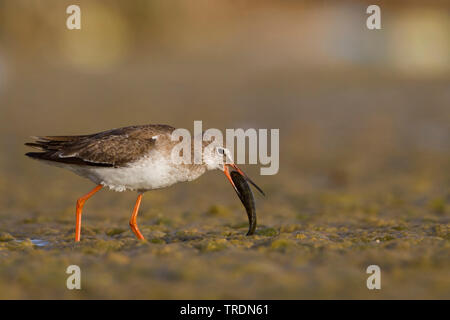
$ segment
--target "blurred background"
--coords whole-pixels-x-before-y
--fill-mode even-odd
[[[152,1],[32,1],[2,0],[0,10],[0,298],[272,298],[450,298],[449,255],[450,147],[450,2],[446,1]],[[133,124],[161,123],[193,130],[193,120],[202,120],[204,128],[280,128],[280,170],[276,176],[259,176],[259,166],[244,167],[269,196],[265,199],[257,198],[260,233],[250,240],[243,237],[247,217],[222,174],[210,173],[195,182],[145,194],[140,220],[145,236],[153,240],[144,245],[136,245],[127,224],[136,194],[103,192],[89,201],[83,220],[86,243],[73,248],[74,201],[91,188],[91,183],[70,173],[26,159],[24,143],[30,135],[58,135],[85,134]],[[84,291],[74,292],[65,289],[65,265],[78,263],[88,270]],[[365,268],[370,264],[380,264],[387,286],[376,295],[365,288]],[[81,7],[81,30],[66,29],[66,8],[73,3]],[[371,3],[381,6],[381,30],[368,30],[366,9]],[[48,245],[39,248],[31,242],[34,238],[47,241]]]

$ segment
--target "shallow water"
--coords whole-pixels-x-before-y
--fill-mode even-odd
[[[30,240],[32,244],[38,247],[42,247],[46,246],[50,244],[50,242],[44,240],[38,239],[29,239],[29,242]],[[17,239],[19,240],[13,240],[16,241],[18,243],[22,243],[24,241],[28,241],[26,240],[21,240]]]
[[[38,239],[31,239],[31,242],[35,245],[39,247],[43,247],[48,245],[51,243],[49,242],[44,240]]]

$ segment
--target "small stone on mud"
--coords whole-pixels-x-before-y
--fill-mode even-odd
[[[10,234],[6,232],[0,232],[0,242],[6,242],[11,241],[16,239]]]
[[[307,238],[306,235],[299,233],[300,234],[296,234],[296,239],[298,239],[303,240]]]

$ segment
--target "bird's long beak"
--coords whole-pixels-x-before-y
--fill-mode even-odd
[[[237,193],[239,196],[240,194],[240,193],[237,188],[232,179],[230,174],[229,167],[230,167],[237,171],[240,175],[244,177],[246,181],[250,182],[261,194],[265,196],[265,195],[261,188],[254,183],[236,164],[232,163],[233,164],[224,164],[224,173],[230,182]]]

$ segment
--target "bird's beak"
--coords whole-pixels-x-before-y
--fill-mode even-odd
[[[244,177],[246,181],[250,182],[261,194],[265,196],[265,195],[261,188],[254,183],[236,164],[232,163],[233,164],[224,164],[224,170],[223,168],[224,173],[230,182],[237,193],[239,196],[240,194],[240,193],[237,188],[232,179],[230,174],[229,167],[230,167],[237,171],[240,175]]]

